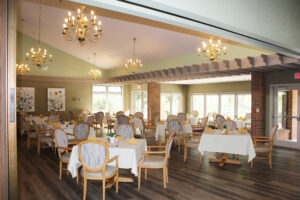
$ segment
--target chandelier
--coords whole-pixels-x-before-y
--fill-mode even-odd
[[[140,59],[136,59],[135,54],[135,48],[136,38],[133,38],[133,57],[127,60],[125,64],[125,69],[126,69],[128,73],[132,73],[132,74],[141,72],[142,68],[142,61]]]
[[[100,78],[101,74],[101,71],[98,69],[97,68],[95,65],[95,59],[96,53],[94,53],[94,63],[93,68],[89,70],[88,74],[89,76],[92,80],[96,80],[96,79]]]
[[[222,46],[221,41],[222,40],[219,40],[216,42],[213,41],[213,39],[210,39],[208,43],[207,45],[207,43],[203,41],[202,43],[202,47],[200,48],[198,48],[198,56],[201,57],[203,56],[204,57],[212,61],[218,59],[221,55],[222,54],[226,55],[227,53],[227,48],[226,46]]]
[[[41,22],[41,21],[41,2],[40,0],[39,15],[39,33],[38,38],[39,36],[38,42],[38,46],[36,49],[32,47],[29,53],[26,53],[26,60],[27,62],[31,62],[31,64],[36,66],[40,69],[47,70],[48,68],[48,66],[47,65],[52,63],[52,58],[53,58],[52,54],[48,54],[47,49],[42,49],[40,43]]]
[[[102,23],[101,21],[97,21],[97,17],[92,9],[89,21],[87,16],[85,16],[84,12],[85,6],[81,5],[79,9],[77,11],[77,17],[73,16],[70,10],[68,13],[68,17],[64,19],[63,30],[63,34],[65,39],[69,41],[75,41],[76,39],[81,43],[79,44],[83,44],[88,40],[94,42],[102,36]]]
[[[22,62],[18,64],[16,64],[16,71],[17,75],[24,75],[26,73],[30,72],[30,68],[29,68],[28,64],[23,64],[23,62]],[[24,47],[23,42],[23,38],[24,36],[25,35],[22,35],[21,39],[20,43],[22,44],[22,56],[23,54],[23,50],[24,49],[23,45]],[[23,25],[24,19],[23,17],[21,20],[22,21],[21,26],[22,26],[21,29],[22,33],[23,34]]]

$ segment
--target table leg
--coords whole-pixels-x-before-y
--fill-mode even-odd
[[[215,163],[219,163],[219,166],[224,166],[226,164],[232,164],[241,165],[241,163],[237,160],[232,160],[228,158],[228,154],[224,153],[222,157],[223,158],[212,158],[208,161]]]

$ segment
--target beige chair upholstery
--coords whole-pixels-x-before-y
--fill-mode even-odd
[[[80,141],[86,140],[88,138],[89,134],[90,128],[89,124],[84,122],[79,122],[81,123],[78,123],[74,126],[73,131],[73,135],[74,133],[75,140]]]
[[[88,140],[80,143],[78,148],[80,162],[81,162],[83,167],[80,173],[82,177],[84,182],[83,197],[84,200],[86,199],[87,184],[87,180],[98,180],[102,181],[102,190],[103,200],[105,199],[105,188],[110,187],[115,184],[116,186],[116,193],[118,193],[118,156],[112,157],[114,158],[109,159],[109,152],[107,144],[98,140]],[[115,166],[107,165],[109,163],[113,161],[116,162]],[[108,178],[112,181],[107,182]]]
[[[121,124],[117,127],[116,132],[117,134],[125,138],[130,138],[134,137],[134,129],[132,125],[126,124]]]
[[[129,118],[127,116],[123,115],[119,115],[117,118],[118,122],[118,125],[125,124],[129,124]]]
[[[167,143],[165,146],[148,146],[148,150],[147,152],[143,152],[143,156],[140,162],[139,161],[138,189],[140,190],[142,171],[142,168],[146,169],[145,170],[145,179],[147,179],[147,169],[163,169],[163,178],[164,188],[166,188],[166,185],[168,181],[168,160],[170,157],[170,153],[174,138],[176,134],[176,132],[172,132],[174,133],[171,133]],[[153,149],[163,149],[159,151],[150,151]]]
[[[95,128],[99,128],[97,126],[99,123],[100,128],[103,127],[104,113],[100,111],[101,112],[97,112],[95,115],[95,123],[94,121]]]

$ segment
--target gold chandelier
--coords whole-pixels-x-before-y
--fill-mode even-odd
[[[135,48],[136,38],[133,38],[133,57],[127,60],[125,64],[125,68],[127,71],[127,72],[132,74],[141,72],[142,68],[142,61],[140,59],[136,59],[135,54]]]
[[[47,49],[42,49],[40,43],[41,22],[41,2],[40,0],[39,15],[39,33],[38,37],[39,37],[38,43],[38,47],[36,49],[32,47],[29,53],[26,53],[26,61],[31,62],[31,64],[36,66],[40,69],[45,70],[49,69],[47,65],[52,63],[52,58],[53,58],[52,54],[48,54]]]
[[[96,53],[94,53],[94,63],[93,68],[89,70],[88,74],[91,79],[94,80],[95,80],[101,77],[101,73],[102,74],[100,70],[96,68],[98,67],[95,66],[95,59]]]
[[[211,38],[208,43],[207,45],[207,43],[203,41],[202,43],[202,47],[200,48],[198,48],[198,56],[200,57],[204,57],[212,61],[218,59],[221,55],[222,54],[226,55],[227,53],[227,48],[226,46],[222,46],[221,40],[219,40],[216,42],[214,42],[212,38]]]
[[[28,64],[25,64],[22,62],[18,64],[16,64],[16,71],[17,75],[20,75],[21,76],[25,74],[25,73],[29,73],[30,72],[30,68],[29,68]],[[24,47],[23,42],[23,37],[24,37],[22,34],[21,41],[20,43],[22,44],[22,54],[23,56],[23,51]],[[24,18],[22,18],[21,21],[22,21],[21,26],[22,24],[21,30],[23,35],[23,26]]]
[[[81,43],[79,44],[83,44],[88,40],[94,42],[102,36],[102,24],[101,20],[97,21],[97,17],[92,9],[90,16],[90,20],[88,20],[88,18],[84,13],[85,6],[81,5],[79,9],[77,11],[77,17],[73,16],[70,10],[68,13],[68,17],[64,19],[63,30],[63,34],[66,40],[71,41],[75,41],[76,39]]]

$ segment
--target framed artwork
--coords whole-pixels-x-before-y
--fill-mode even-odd
[[[17,111],[20,112],[20,111],[29,112],[35,112],[35,88],[31,87],[17,87],[16,94]]]
[[[65,88],[49,88],[47,89],[48,97],[48,111],[65,111]]]

